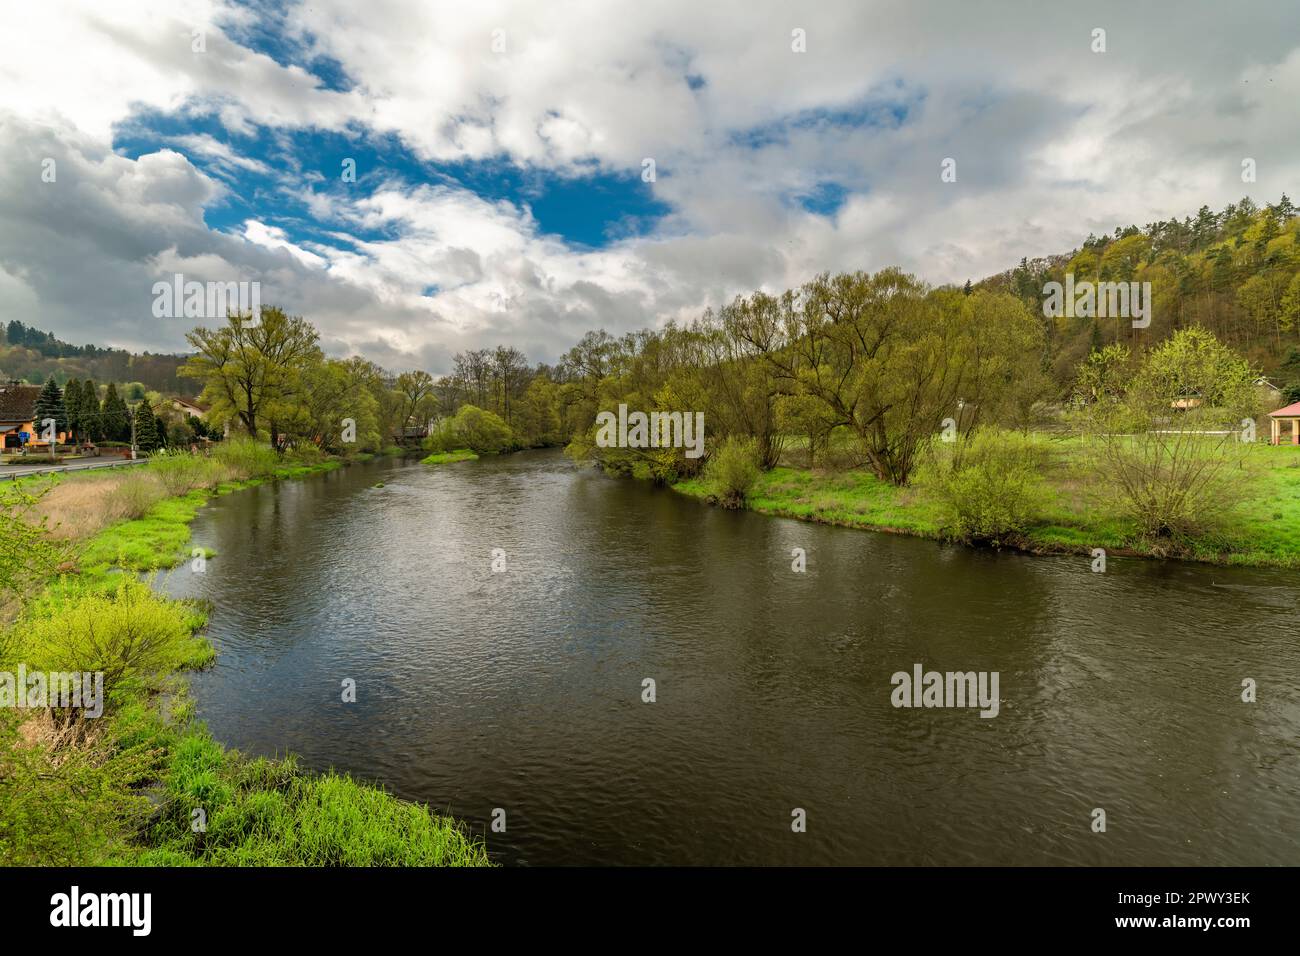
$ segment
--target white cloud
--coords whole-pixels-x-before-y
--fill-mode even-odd
[[[289,241],[284,231],[278,227],[268,225],[256,220],[247,220],[244,224],[243,238],[256,245],[271,249],[283,249],[304,265],[319,269],[325,265],[325,259]]]
[[[237,153],[228,145],[207,134],[189,134],[175,137],[173,142],[189,155],[200,155],[213,160],[213,165],[222,172],[228,174],[234,170],[242,170],[267,175],[272,174],[272,169],[264,162]]]
[[[1176,13],[1125,3],[1039,9],[982,4],[732,3],[436,3],[318,0],[294,8],[282,25],[290,41],[337,60],[356,86],[342,93],[235,42],[255,14],[214,0],[102,3],[27,4],[11,14],[0,43],[0,164],[0,294],[0,320],[18,317],[73,339],[151,348],[182,348],[184,328],[156,328],[140,301],[159,271],[178,263],[216,278],[261,278],[265,296],[313,319],[333,349],[364,349],[379,360],[442,369],[454,349],[508,339],[550,360],[590,327],[623,330],[689,316],[751,288],[781,289],[821,271],[903,265],[933,282],[979,278],[1029,256],[1070,249],[1086,235],[1253,196],[1264,201],[1296,188],[1300,152],[1293,105],[1300,91],[1300,40],[1289,3],[1261,3],[1231,12],[1211,3],[1184,3]],[[393,134],[428,161],[504,159],[528,170],[573,177],[593,167],[635,174],[650,156],[660,171],[654,194],[673,209],[653,234],[588,251],[541,234],[530,210],[449,186],[389,180],[347,193],[297,169],[277,169],[205,133],[183,134],[134,161],[111,153],[112,130],[148,111],[215,116],[230,130],[308,128]],[[242,173],[270,175],[315,218],[317,240],[296,239],[256,212],[236,236],[208,228],[203,219]],[[852,191],[833,218],[809,213],[796,201],[829,182]],[[59,160],[59,183],[41,184],[38,163],[47,155]],[[1240,183],[1240,160],[1258,160],[1259,183]],[[959,180],[942,184],[938,163],[955,157]],[[1088,49],[1095,26],[1107,28],[1108,53]],[[808,53],[791,53],[790,30],[807,31]],[[506,52],[492,52],[493,30],[505,30]],[[204,31],[206,52],[192,52],[193,30]]]

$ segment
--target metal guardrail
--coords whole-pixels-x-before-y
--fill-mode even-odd
[[[15,480],[25,477],[71,472],[77,472],[144,464],[149,460],[146,458],[139,458],[105,462],[96,464],[74,465],[58,465],[45,468],[37,467],[21,471],[0,473],[0,480]],[[24,466],[10,466],[14,467],[26,467]]]

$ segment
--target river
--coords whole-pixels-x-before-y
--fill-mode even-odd
[[[999,553],[716,509],[644,482],[612,479],[550,451],[444,466],[388,459],[227,495],[207,505],[194,524],[194,544],[217,550],[201,574],[185,563],[161,584],[171,595],[210,598],[217,665],[192,680],[198,713],[219,740],[252,754],[298,753],[307,768],[336,768],[463,819],[505,864],[1058,864],[1189,865],[1300,864],[1300,652],[1297,574],[1111,558],[1105,573],[1092,573],[1089,560]],[[924,670],[998,672],[998,716],[983,719],[976,708],[894,708],[891,674]],[[806,550],[807,572],[792,572],[792,548]],[[494,808],[505,810],[505,833],[489,830]],[[1258,684],[1256,703],[1241,701],[1245,678]],[[356,702],[343,702],[343,681],[356,681]],[[1105,810],[1106,832],[1094,832],[1094,809]],[[643,701],[644,680],[654,680],[654,703]],[[791,827],[796,809],[807,819],[805,833]]]

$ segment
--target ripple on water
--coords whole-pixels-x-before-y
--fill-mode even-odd
[[[723,511],[641,483],[609,479],[550,452],[433,468],[388,460],[217,499],[196,520],[195,541],[218,551],[203,575],[178,572],[164,585],[175,593],[211,597],[218,666],[194,679],[198,709],[220,739],[255,753],[298,752],[309,767],[343,769],[485,828],[494,806],[508,809],[508,833],[488,835],[494,856],[512,863],[1219,864],[1300,864],[1293,805],[1300,786],[1300,648],[1293,638],[1297,575],[1111,559],[1106,574],[1091,574],[1088,560],[974,552],[927,542]],[[1000,672],[1000,714],[991,720],[969,710],[892,708],[890,676],[913,667]],[[1259,703],[1240,702],[1242,678],[1259,681]],[[806,548],[808,572],[790,572],[790,548]],[[1090,832],[1092,808],[1108,811],[1107,834]],[[791,833],[791,809],[807,810],[808,833]],[[357,680],[358,702],[341,703],[342,679]],[[491,573],[492,548],[505,550],[509,571]],[[643,679],[655,680],[656,703],[641,703]]]

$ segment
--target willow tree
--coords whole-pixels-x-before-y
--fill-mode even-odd
[[[399,438],[403,437],[403,431],[411,422],[413,418],[418,418],[421,412],[427,415],[431,413],[431,402],[434,392],[435,382],[428,372],[421,370],[402,372],[396,379],[393,390],[396,394],[397,404],[397,412],[395,420],[395,437]]]
[[[370,387],[369,367],[363,362],[328,359],[311,365],[304,373],[304,386],[301,397],[283,418],[285,432],[310,441],[326,451],[339,454],[358,451],[377,450],[381,446],[380,406]]]
[[[270,430],[272,442],[278,445],[277,418],[289,414],[303,392],[306,370],[322,361],[317,330],[301,317],[289,317],[278,307],[264,307],[258,320],[249,315],[231,313],[224,326],[212,330],[200,326],[186,335],[195,351],[178,373],[204,382],[202,399],[210,405],[216,421],[236,417],[250,436],[255,437],[264,423]]]
[[[736,329],[772,367],[784,391],[813,399],[825,428],[845,427],[856,437],[875,475],[898,486],[907,483],[927,442],[949,421],[970,428],[981,409],[996,409],[1021,370],[1039,367],[1043,331],[1036,321],[1014,296],[979,291],[966,296],[959,290],[933,290],[901,270],[889,268],[872,275],[862,272],[818,276],[784,306],[753,310]]]

